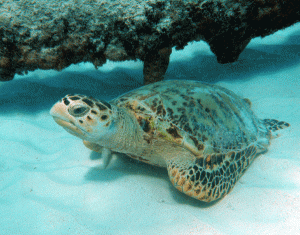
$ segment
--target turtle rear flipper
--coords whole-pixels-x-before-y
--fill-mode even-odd
[[[279,121],[274,119],[264,119],[262,120],[264,124],[267,128],[268,130],[275,131],[289,127],[291,125],[288,123],[283,121]]]

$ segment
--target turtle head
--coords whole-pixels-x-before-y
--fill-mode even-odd
[[[102,100],[98,100],[94,98],[81,95],[67,95],[53,106],[50,112],[56,123],[63,127],[67,131],[72,134],[82,139],[87,141],[96,142],[113,132],[114,124],[114,120],[112,106],[107,102]]]

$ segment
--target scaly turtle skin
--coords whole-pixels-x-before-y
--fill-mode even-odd
[[[190,196],[205,202],[213,201],[223,197],[228,194],[256,156],[266,151],[274,130],[283,129],[290,124],[271,119],[259,120],[250,109],[251,103],[248,99],[243,99],[226,89],[218,86],[194,81],[163,81],[145,86],[125,94],[109,102],[80,95],[68,95],[53,106],[51,114],[56,122],[72,134],[84,140],[84,144],[89,148],[99,152],[105,149],[105,153],[108,157],[112,151],[124,153],[133,158],[157,166],[166,167],[172,184],[180,191]]]

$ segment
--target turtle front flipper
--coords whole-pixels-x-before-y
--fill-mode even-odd
[[[102,159],[103,163],[102,163],[104,168],[106,168],[110,162],[112,157],[112,151],[109,149],[103,147],[95,143],[94,143],[87,141],[84,140],[83,142],[85,146],[91,150],[102,154]]]
[[[172,183],[178,190],[192,197],[205,202],[210,202],[222,198],[229,193],[239,179],[251,163],[257,154],[258,148],[253,145],[242,150],[236,151],[231,151],[225,154],[212,154],[197,158],[184,158],[176,157],[172,158],[167,161],[168,166],[167,167],[169,176]]]
[[[83,142],[86,147],[93,151],[97,152],[102,153],[102,152],[104,148],[98,144],[94,143],[84,140]]]

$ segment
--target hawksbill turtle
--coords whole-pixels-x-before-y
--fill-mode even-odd
[[[256,117],[251,108],[251,102],[220,86],[193,81],[183,80],[172,80],[159,82],[142,87],[122,95],[109,102],[82,95],[67,95],[53,106],[50,112],[56,122],[70,133],[84,140],[84,144],[92,150],[105,153],[107,157],[113,152],[120,152],[140,161],[157,166],[166,167],[171,182],[178,190],[192,197],[202,201],[209,202],[222,198],[229,193],[257,155],[266,151],[276,130],[288,127],[288,123],[271,119],[262,120]]]

